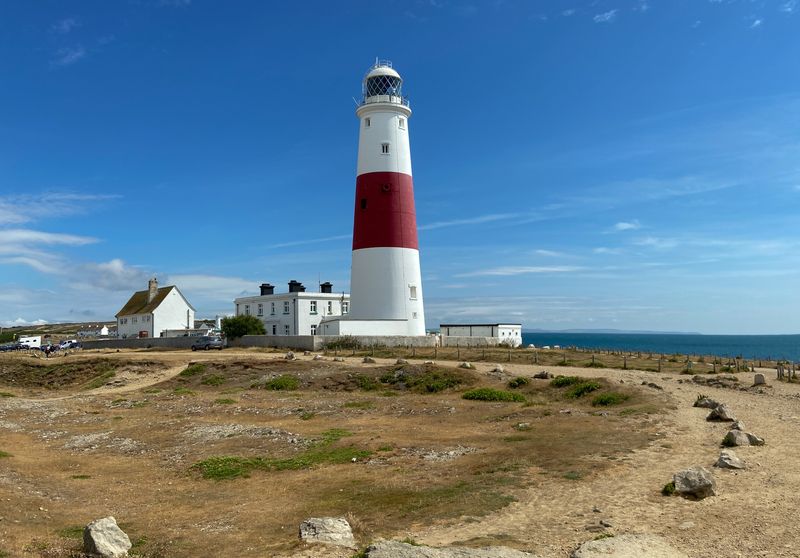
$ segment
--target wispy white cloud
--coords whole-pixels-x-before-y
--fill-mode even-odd
[[[618,248],[601,247],[597,247],[593,249],[593,254],[604,255],[618,255],[622,253],[622,250]]]
[[[581,271],[585,268],[573,266],[505,266],[458,274],[454,276],[459,277],[494,276],[511,276],[531,274],[569,273]]]
[[[98,239],[91,237],[68,234],[46,232],[28,229],[6,229],[0,231],[0,247],[6,246],[14,246],[23,251],[33,245],[43,244],[48,245],[84,245],[98,242]]]
[[[556,251],[541,249],[534,250],[534,254],[545,257],[564,257],[568,255],[564,253]]]
[[[337,235],[310,239],[306,239],[274,244],[265,246],[265,248],[280,248],[313,244],[331,241],[347,239],[353,236],[345,233],[344,235]]]
[[[634,11],[646,12],[650,9],[650,5],[648,1],[646,0],[639,0],[638,4],[634,7]]]
[[[787,0],[778,8],[782,12],[791,14],[795,12],[798,6],[798,0]]]
[[[635,245],[646,247],[651,247],[657,249],[671,249],[677,247],[679,243],[677,239],[671,238],[663,238],[648,236],[634,241]]]
[[[567,17],[573,16],[576,12],[576,10],[571,8],[569,9],[563,10],[561,13],[562,16]]]
[[[419,226],[418,230],[432,230],[447,227],[469,225],[479,224],[519,218],[521,214],[507,213],[505,214],[491,214],[473,217],[469,218],[435,222]]]
[[[40,325],[44,325],[50,322],[43,319],[29,320],[19,317],[14,320],[0,321],[0,326],[7,327],[33,326]]]
[[[73,273],[82,284],[110,291],[119,291],[142,290],[151,274],[140,268],[127,265],[123,260],[116,258],[106,262],[81,264]]]
[[[87,52],[84,47],[79,45],[75,47],[65,47],[58,50],[52,62],[53,66],[60,66],[64,67],[74,64],[82,59],[86,56]]]
[[[750,28],[753,29],[760,27],[763,25],[764,21],[762,18],[756,18],[754,19],[753,19],[750,25]]]
[[[46,192],[38,195],[18,195],[0,196],[0,225],[15,225],[38,220],[44,218],[51,220],[66,216],[85,213],[88,208],[98,202],[119,198],[117,195],[87,194],[80,194],[72,192]]]
[[[68,33],[80,25],[79,21],[73,17],[69,17],[61,20],[52,25],[51,29],[55,32],[61,34],[66,34]]]
[[[615,21],[617,16],[618,9],[613,9],[606,12],[597,14],[593,17],[594,23],[611,23]]]
[[[618,222],[611,228],[615,231],[620,231],[637,230],[641,228],[641,223],[637,220],[634,220],[626,222]]]

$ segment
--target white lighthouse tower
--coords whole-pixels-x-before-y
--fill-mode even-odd
[[[409,118],[412,112],[402,92],[402,78],[388,61],[377,61],[363,79],[362,98],[356,111],[360,123],[352,254],[350,313],[346,318],[338,320],[338,327],[323,328],[325,333],[361,335],[426,335],[409,140]]]

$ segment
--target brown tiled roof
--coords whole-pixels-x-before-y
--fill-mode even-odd
[[[139,291],[134,293],[129,300],[116,315],[116,317],[129,315],[144,314],[150,313],[155,310],[168,294],[176,286],[165,286],[157,289],[156,295],[151,302],[148,303],[148,290]]]

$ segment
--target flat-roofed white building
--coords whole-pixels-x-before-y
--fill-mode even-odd
[[[522,324],[495,323],[497,324],[440,324],[440,334],[443,339],[443,344],[446,344],[445,337],[474,337],[497,338],[499,344],[507,344],[516,347],[522,343]]]
[[[153,277],[148,284],[148,289],[134,293],[128,301],[116,315],[117,321],[117,336],[121,338],[140,337],[158,337],[168,330],[183,330],[187,331],[194,326],[195,310],[175,285],[158,288],[157,280]]]
[[[345,316],[349,313],[350,297],[348,293],[334,293],[330,282],[320,284],[320,292],[307,292],[302,283],[293,280],[288,283],[289,292],[274,294],[274,286],[267,283],[260,285],[260,295],[235,298],[235,315],[249,315],[254,316],[263,321],[267,336],[323,335],[319,328],[321,320],[330,317]]]

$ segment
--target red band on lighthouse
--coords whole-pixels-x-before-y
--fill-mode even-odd
[[[371,172],[357,176],[354,219],[353,250],[386,247],[418,249],[418,243],[412,177],[406,174],[390,172]]]

